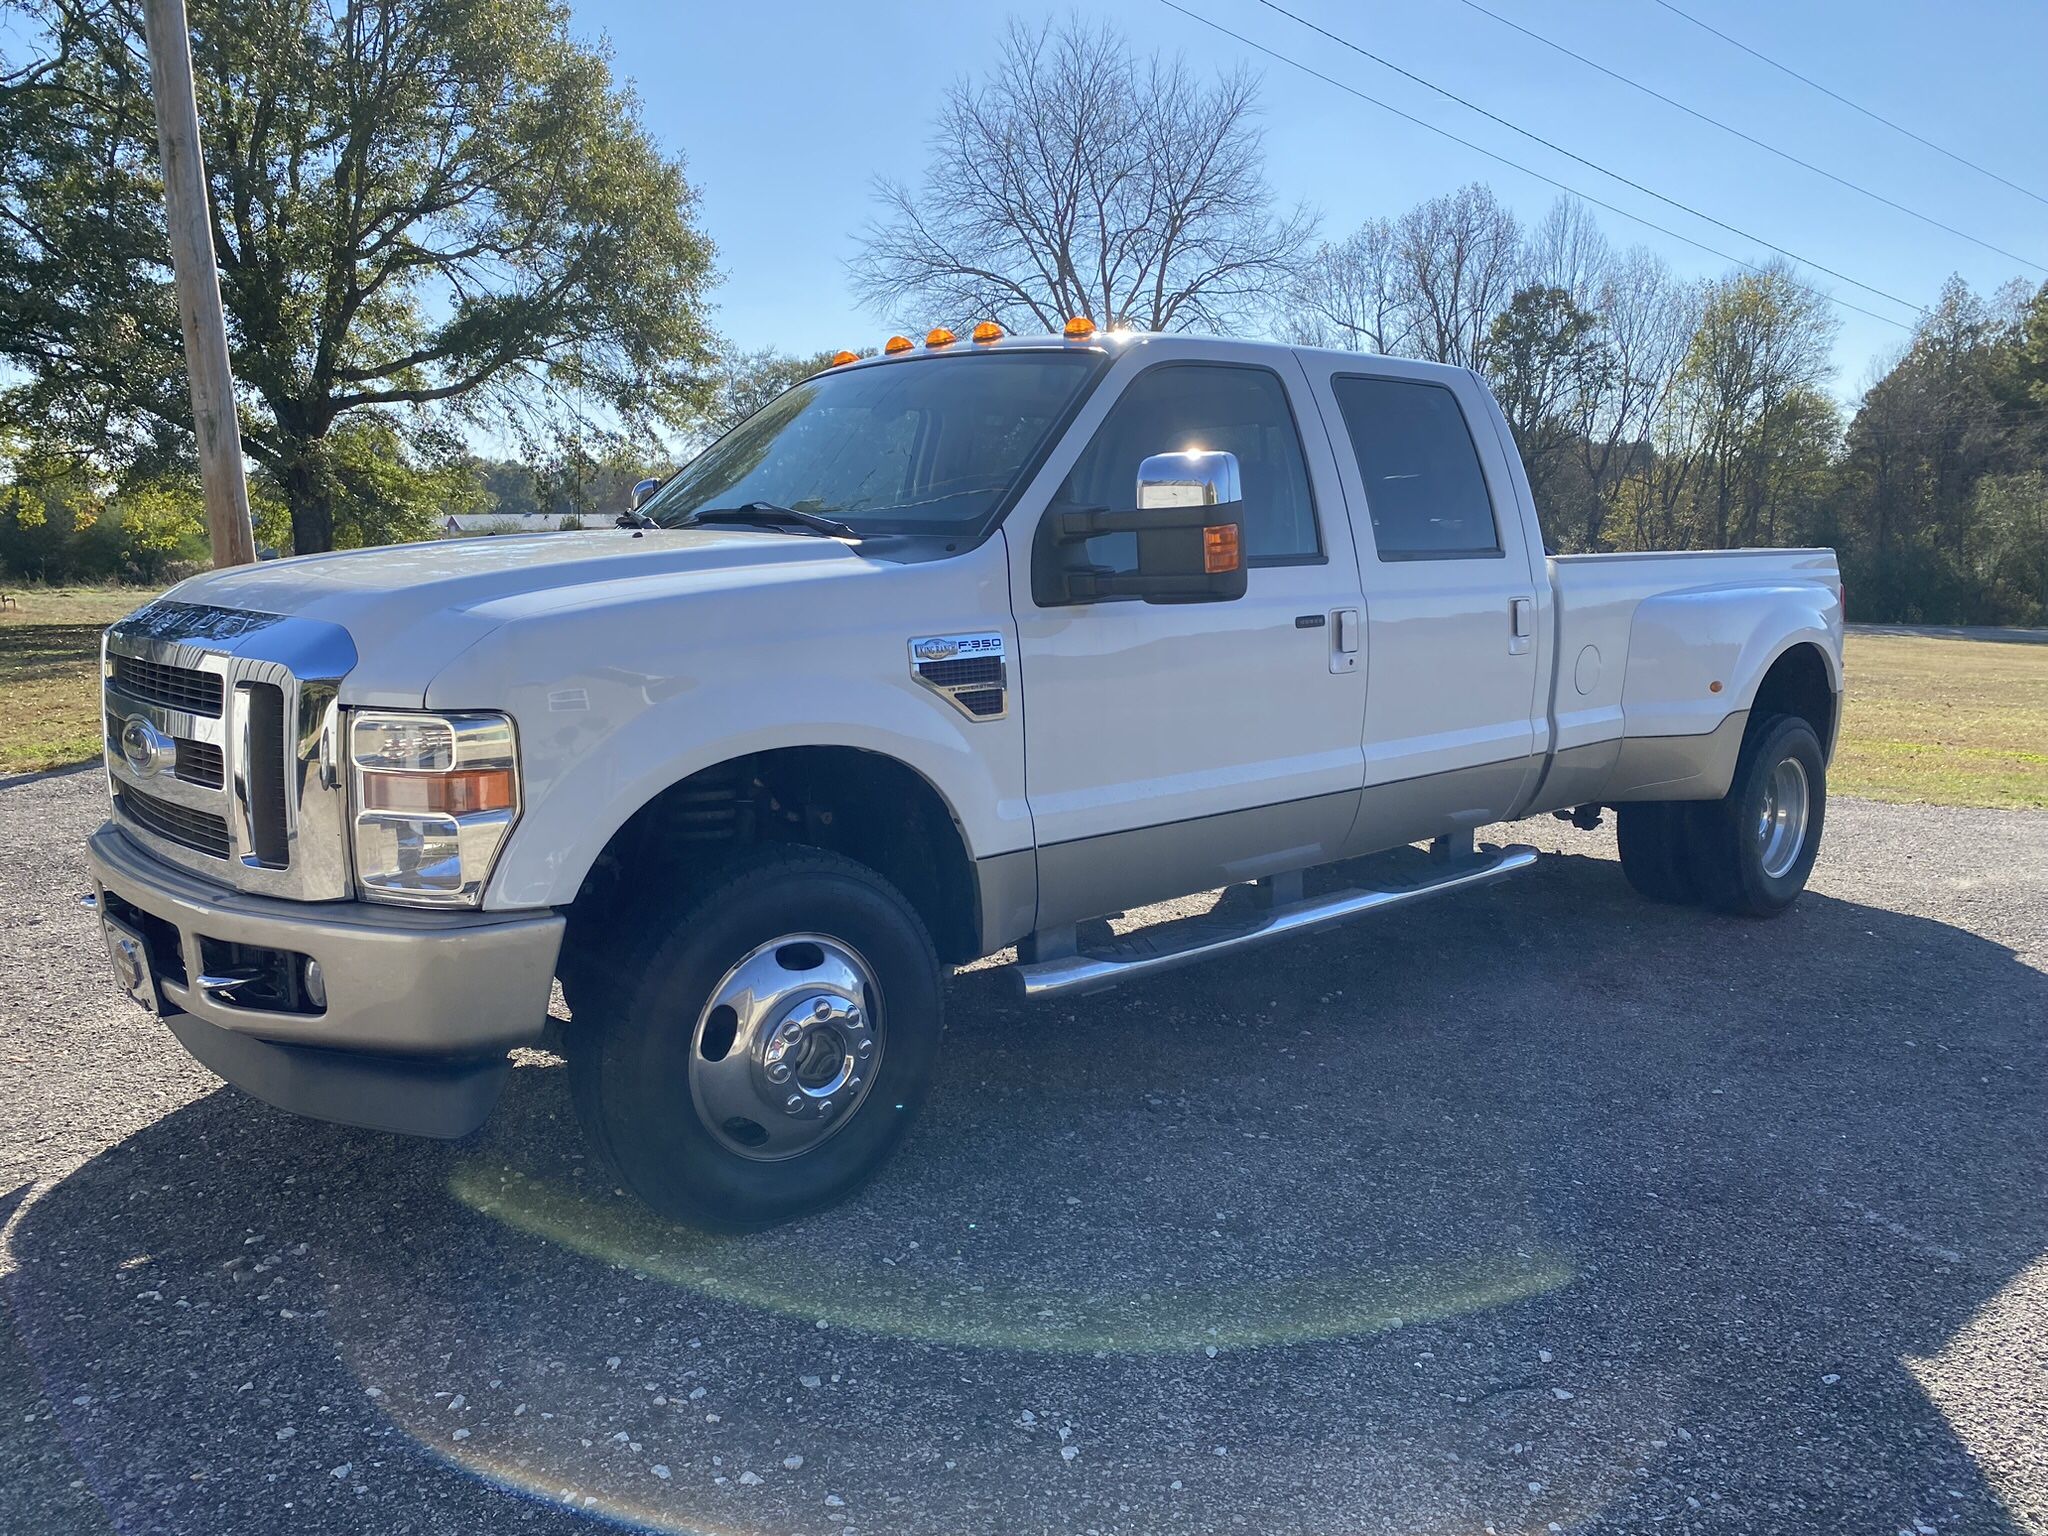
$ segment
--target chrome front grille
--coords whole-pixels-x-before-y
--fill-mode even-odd
[[[232,850],[225,817],[178,804],[123,784],[113,791],[115,809],[136,825],[182,846],[225,860]]]
[[[352,894],[346,838],[346,786],[339,759],[338,685],[356,661],[351,639],[340,627],[315,621],[160,600],[115,624],[105,635],[102,670],[107,732],[106,762],[116,822],[129,837],[160,858],[244,890],[299,899],[340,899]]]
[[[116,686],[130,698],[209,718],[217,718],[222,714],[223,680],[219,674],[199,669],[153,662],[137,657],[117,655],[110,657],[111,676]]]
[[[176,757],[174,771],[177,777],[189,783],[215,788],[224,787],[224,754],[217,744],[190,739],[178,739],[176,743]]]

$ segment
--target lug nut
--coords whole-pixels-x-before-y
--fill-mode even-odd
[[[828,999],[821,997],[815,1001],[813,1009],[814,1015],[821,1018],[831,1014],[832,1006]]]
[[[802,1094],[791,1094],[785,1102],[785,1111],[792,1115],[800,1114],[804,1104],[804,1100]]]
[[[766,1074],[770,1080],[779,1083],[787,1080],[791,1070],[788,1064],[782,1061],[777,1061],[767,1065]]]

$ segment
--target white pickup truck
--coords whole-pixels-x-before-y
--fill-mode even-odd
[[[1063,337],[896,341],[790,389],[599,531],[444,542],[279,561],[196,577],[109,629],[103,651],[111,820],[90,842],[99,905],[120,983],[218,1075],[287,1110],[388,1130],[457,1137],[484,1120],[518,1047],[542,1041],[557,977],[573,1013],[562,1043],[583,1128],[635,1193],[669,1216],[727,1230],[765,1225],[837,1200],[875,1171],[934,1080],[946,967],[1016,946],[1015,978],[1031,997],[1082,990],[1515,872],[1534,851],[1473,846],[1478,826],[1616,805],[1623,872],[1647,897],[1765,916],[1796,898],[1816,856],[1840,698],[1842,598],[1833,554],[1817,549],[1549,558],[1505,418],[1473,373],[1403,360],[1173,335],[1091,333],[1079,322]],[[1098,919],[1176,895],[1242,885],[1210,917],[1115,934]],[[1303,871],[1428,839],[1427,877],[1391,885]]]

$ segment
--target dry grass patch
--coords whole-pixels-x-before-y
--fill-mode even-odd
[[[1943,638],[1850,634],[1845,645],[1848,691],[1841,738],[1830,774],[1832,791],[1884,801],[2007,808],[2048,808],[2048,645]]]
[[[65,588],[0,586],[19,605],[0,609],[0,777],[80,763],[100,756],[102,735],[98,669],[99,638],[104,626],[148,601],[153,593],[133,588],[95,587]]]

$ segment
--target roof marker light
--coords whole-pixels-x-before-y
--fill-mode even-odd
[[[976,325],[972,333],[972,339],[975,343],[986,344],[1000,340],[1005,334],[1003,328],[994,321],[985,321]]]
[[[1084,339],[1094,334],[1096,328],[1093,321],[1085,316],[1076,316],[1067,320],[1064,327],[1064,335],[1070,339]]]
[[[929,348],[938,348],[953,344],[957,339],[952,331],[943,327],[936,327],[929,332],[926,338],[925,345]]]
[[[883,349],[886,354],[894,355],[912,349],[915,344],[907,337],[899,334],[891,337],[885,344]]]
[[[858,354],[850,350],[841,350],[832,357],[831,366],[841,366],[858,360]]]

